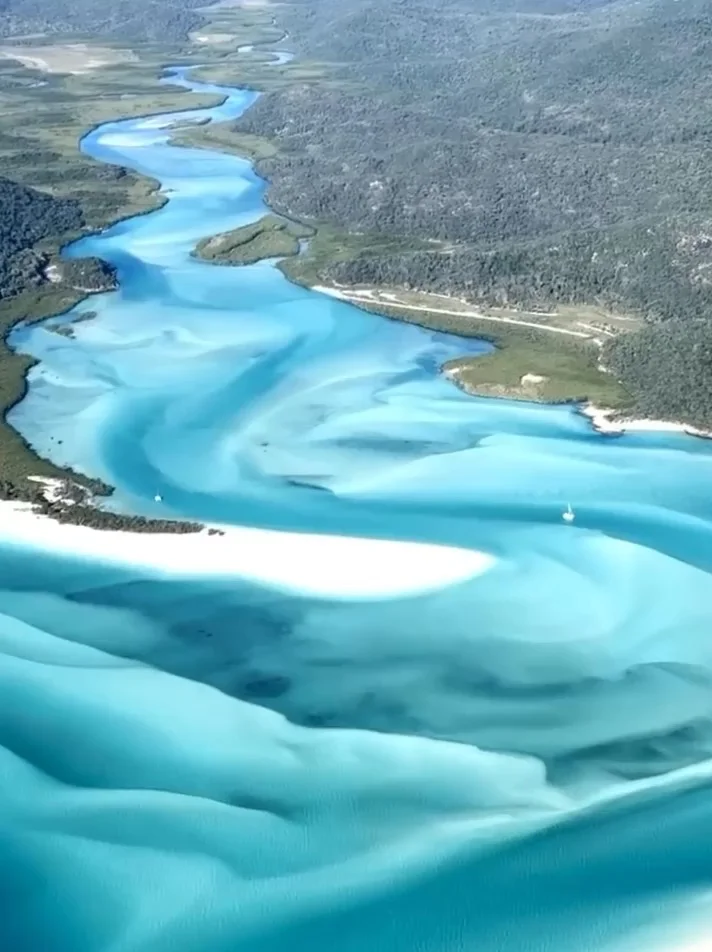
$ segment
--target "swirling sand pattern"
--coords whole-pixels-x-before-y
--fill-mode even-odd
[[[252,93],[217,89],[228,97],[218,109],[103,125],[82,142],[88,153],[156,176],[171,199],[163,209],[77,243],[68,254],[97,254],[117,264],[121,288],[77,307],[99,314],[68,339],[43,326],[16,332],[15,345],[41,359],[12,421],[40,451],[114,483],[121,508],[252,526],[229,573],[168,570],[146,554],[151,544],[136,540],[137,557],[112,557],[105,544],[26,540],[6,528],[2,549],[0,704],[0,945],[15,952],[292,952],[296,949],[350,952],[531,952],[672,947],[704,931],[712,872],[712,512],[710,443],[678,435],[600,437],[573,410],[467,398],[435,373],[439,362],[474,344],[377,318],[289,284],[270,262],[239,270],[207,266],[189,255],[198,238],[253,220],[264,211],[262,182],[240,158],[168,146],[168,128],[178,119],[230,118],[250,106]],[[573,528],[560,521],[569,500],[578,514]],[[167,79],[210,91],[175,70]],[[367,538],[417,543],[401,550]]]

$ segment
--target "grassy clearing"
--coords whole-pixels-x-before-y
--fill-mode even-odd
[[[615,378],[598,368],[599,348],[592,342],[577,342],[570,338],[551,340],[542,333],[507,329],[501,333],[488,335],[497,348],[493,353],[479,357],[464,357],[448,362],[443,369],[450,378],[469,393],[487,396],[545,402],[561,402],[587,400],[597,405],[622,410],[632,405],[632,399]]]
[[[196,247],[194,254],[198,257],[217,264],[252,264],[265,259],[290,256],[298,253],[301,239],[311,236],[313,232],[312,228],[272,215],[266,215],[258,221],[228,232],[200,241]]]
[[[208,23],[204,23],[190,35],[191,44],[204,52],[208,52],[216,45],[221,52],[234,52],[240,47],[248,45],[256,46],[277,43],[284,35],[284,30],[275,24],[273,12],[263,8],[255,8],[243,6],[212,8],[209,13],[210,19]],[[221,37],[216,43],[214,37]]]

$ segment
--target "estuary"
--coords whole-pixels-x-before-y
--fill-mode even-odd
[[[490,347],[373,315],[287,281],[271,260],[237,268],[212,266],[191,255],[198,241],[263,217],[265,184],[244,159],[169,143],[176,123],[230,120],[251,106],[256,93],[198,83],[176,67],[162,81],[226,97],[212,109],[103,124],[83,138],[86,153],[156,178],[169,201],[159,210],[79,241],[65,254],[99,256],[117,267],[119,290],[94,296],[63,317],[15,331],[13,346],[36,357],[27,395],[9,419],[37,451],[117,487],[111,504],[121,511],[218,523],[225,536],[162,540],[59,526],[5,508],[0,526],[0,945],[15,952],[333,952],[522,952],[693,947],[712,919],[712,442],[671,433],[598,435],[576,408],[469,397],[438,373],[443,361]],[[95,312],[65,337],[52,328]]]

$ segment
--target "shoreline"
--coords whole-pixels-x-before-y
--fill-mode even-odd
[[[70,478],[62,476],[27,475],[25,485],[19,486],[8,480],[0,480],[0,507],[4,504],[24,507],[35,516],[47,518],[59,525],[81,526],[99,532],[126,531],[133,535],[157,533],[175,535],[197,533],[206,528],[203,523],[181,519],[160,519],[136,515],[118,513],[100,508],[96,501],[99,497],[107,499],[113,494],[114,488],[95,479],[93,487],[80,483],[80,477]]]
[[[63,279],[58,281],[47,274],[43,283],[0,301],[0,347],[9,363],[22,368],[21,377],[9,393],[0,399],[0,428],[6,432],[6,443],[18,445],[25,460],[20,464],[21,474],[4,475],[0,482],[0,499],[31,497],[34,504],[43,506],[47,503],[32,493],[31,473],[39,471],[44,478],[64,480],[71,485],[96,496],[109,497],[115,489],[101,480],[76,471],[72,467],[59,465],[48,456],[42,456],[8,420],[8,415],[26,396],[29,384],[28,374],[38,362],[35,358],[12,347],[8,339],[21,324],[41,324],[49,320],[61,319],[71,314],[77,306],[95,295],[118,290],[119,285],[114,275],[110,286],[93,288],[77,287]],[[42,239],[33,250],[46,259],[45,268],[58,268],[63,264],[72,264],[90,260],[86,258],[65,258],[65,251],[77,242],[102,233],[123,222],[149,215],[165,206],[170,199],[162,193],[162,183],[154,178],[129,170],[141,188],[141,208],[118,207],[116,214],[109,214],[101,224],[87,224],[80,229],[65,232],[50,239]],[[78,137],[75,146],[77,153],[83,155],[83,141],[106,121],[98,121],[84,128]],[[143,114],[135,116],[129,114],[117,116],[115,121],[132,118],[143,118]],[[161,111],[148,110],[144,118],[163,115]],[[110,262],[97,258],[105,268],[112,269]],[[107,517],[112,515],[96,506],[95,511]],[[178,111],[190,111],[193,105]],[[73,321],[69,320],[66,326],[71,327]]]
[[[476,393],[458,379],[457,369],[447,366],[453,361],[449,361],[440,367],[440,372],[455,386],[468,395],[489,399],[508,399],[551,406],[573,406],[578,413],[586,417],[592,428],[601,435],[622,435],[627,432],[669,432],[705,439],[712,439],[712,430],[679,421],[630,416],[622,410],[611,407],[601,407],[591,401],[583,400],[549,400],[512,394]],[[311,287],[314,291],[361,308],[370,313],[379,314],[372,307],[396,308],[417,313],[430,313],[426,307],[408,305],[381,300],[376,296],[395,297],[378,288],[356,289],[317,284]],[[454,304],[468,304],[472,311],[444,311],[440,313],[467,316],[495,324],[500,323],[510,326],[519,326],[578,337],[588,336],[574,331],[567,331],[545,325],[539,326],[527,321],[491,315],[483,315],[476,311],[474,306],[460,298],[450,297]],[[422,327],[435,330],[442,330],[425,319],[418,318],[412,322]],[[381,316],[394,320],[403,319],[396,313]],[[447,300],[448,295],[437,295],[440,299]]]
[[[693,437],[705,439],[712,439],[712,430],[708,430],[680,422],[631,417],[627,417],[615,409],[598,407],[590,402],[579,406],[579,412],[588,419],[593,429],[600,434],[609,435],[621,435],[627,432],[673,432]]]
[[[200,239],[191,252],[192,257],[202,262],[220,267],[236,267],[249,266],[262,261],[275,260],[281,261],[299,255],[302,242],[313,237],[314,229],[302,224],[282,217],[269,210],[255,221],[209,237]]]

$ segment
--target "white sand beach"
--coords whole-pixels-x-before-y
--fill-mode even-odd
[[[231,526],[209,526],[199,533],[139,533],[99,529],[62,523],[33,511],[29,504],[0,501],[0,543],[36,547],[76,557],[150,569],[171,575],[240,578],[295,593],[332,598],[387,598],[435,590],[476,577],[494,564],[494,557],[480,552],[440,545],[275,531]],[[220,534],[209,534],[209,528],[218,529]]]
[[[590,419],[594,429],[602,433],[619,433],[635,431],[650,432],[677,432],[699,437],[712,438],[712,431],[703,430],[681,422],[616,417],[617,410],[601,408],[592,404],[588,404],[581,408],[581,412]]]

